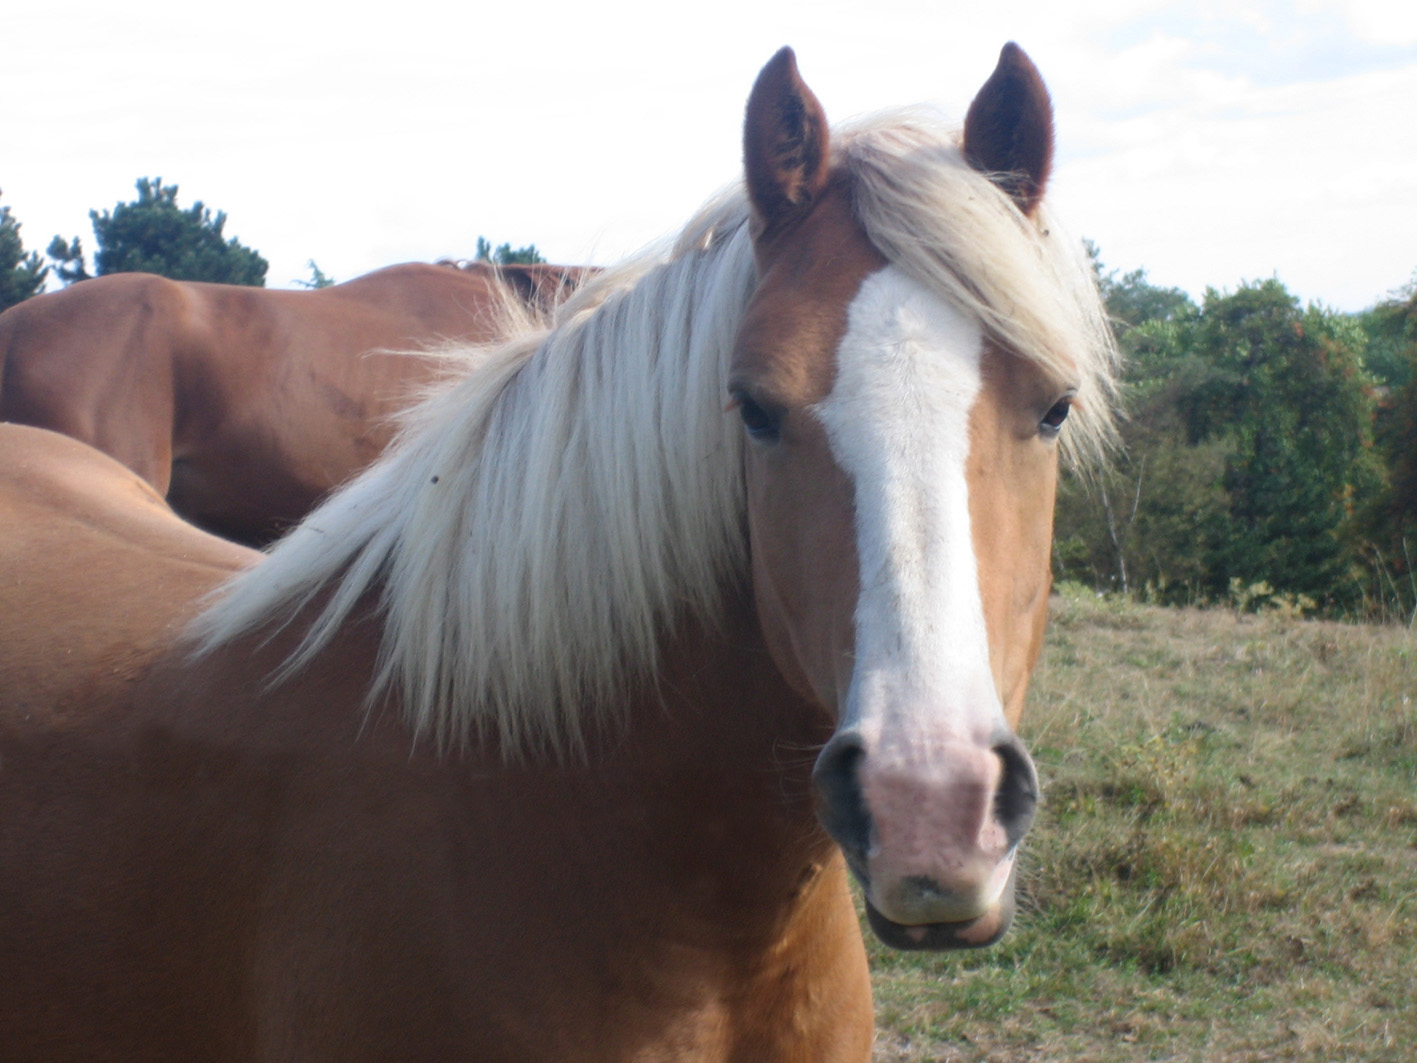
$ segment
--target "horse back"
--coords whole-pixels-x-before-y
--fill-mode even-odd
[[[206,592],[260,555],[206,534],[178,519],[151,486],[126,467],[83,444],[56,433],[20,425],[0,424],[0,568],[7,576],[0,584],[0,707],[7,713],[63,708],[93,697],[96,687],[133,677],[156,651],[169,642]]]
[[[523,320],[541,315],[578,283],[584,271],[571,267],[406,264],[381,269],[342,284],[312,291],[287,291],[168,279],[139,273],[103,276],[25,301],[0,316],[0,419],[62,432],[113,456],[152,484],[180,514],[200,526],[241,542],[264,543],[304,516],[326,493],[379,456],[393,435],[396,415],[439,378],[458,370],[453,360],[417,354],[454,343],[489,343]]]
[[[172,480],[167,496],[174,509],[200,525],[241,542],[265,542],[303,517],[326,493],[382,454],[396,429],[395,417],[437,379],[454,371],[452,362],[419,353],[453,342],[487,342],[502,334],[513,302],[493,275],[422,264],[406,264],[383,269],[340,285],[313,291],[278,291],[196,283],[184,286],[200,308],[201,340],[177,365]]]

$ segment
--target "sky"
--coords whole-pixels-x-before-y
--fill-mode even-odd
[[[608,264],[679,228],[707,198],[738,175],[742,108],[757,71],[783,43],[794,46],[802,73],[834,121],[896,104],[932,103],[958,122],[1007,41],[1016,40],[1038,64],[1054,100],[1059,150],[1050,195],[1069,230],[1096,243],[1109,270],[1146,269],[1149,282],[1193,294],[1277,276],[1300,299],[1355,312],[1417,278],[1417,5],[1408,0],[1012,0],[1008,3],[895,0],[722,0],[684,6],[653,0],[534,0],[499,4],[414,0],[376,5],[149,0],[139,5],[73,0],[0,12],[6,59],[0,65],[0,203],[10,206],[28,249],[43,250],[56,233],[95,247],[88,212],[133,200],[140,176],[179,185],[182,207],[198,201],[227,215],[225,231],[269,260],[268,286],[291,287],[310,276],[309,262],[340,281],[393,262],[472,257],[477,239],[535,245],[553,262]]]

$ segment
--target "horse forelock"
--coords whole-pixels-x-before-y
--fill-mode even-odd
[[[869,239],[887,258],[975,320],[993,343],[1034,363],[1076,391],[1075,413],[1061,442],[1072,465],[1084,468],[1102,461],[1113,444],[1118,354],[1083,241],[1069,237],[1045,200],[1031,216],[1023,214],[1003,188],[971,166],[961,149],[959,135],[926,108],[905,108],[864,119],[841,132],[836,141],[836,164],[848,173],[855,212]]]
[[[228,585],[192,629],[198,652],[209,652],[240,636],[285,623],[307,606],[314,611],[304,641],[277,680],[311,663],[364,601],[377,600],[385,625],[370,703],[396,695],[413,730],[446,748],[490,738],[510,757],[536,752],[574,755],[621,704],[627,680],[651,676],[663,633],[685,609],[711,618],[722,586],[745,570],[741,436],[724,412],[726,377],[738,328],[756,280],[746,196],[736,187],[706,206],[673,243],[593,276],[553,312],[550,330],[526,330],[495,346],[465,352],[466,374],[408,412],[400,437],[381,460],[319,507],[257,566]],[[860,123],[836,136],[834,155],[867,238],[889,259],[980,322],[986,336],[1076,385],[1080,409],[1069,425],[1075,455],[1101,452],[1110,433],[1113,349],[1089,266],[1044,210],[1032,221],[964,160],[954,135],[915,111]]]

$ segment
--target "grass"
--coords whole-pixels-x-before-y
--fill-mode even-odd
[[[1067,1061],[1406,1061],[1417,1058],[1417,638],[1411,629],[1307,621],[1286,614],[1164,609],[1108,599],[1068,586],[1058,598],[1023,729],[1044,780],[1044,808],[1025,848],[1019,917],[1005,942],[979,954],[901,954],[871,944],[878,1020],[876,1063]]]

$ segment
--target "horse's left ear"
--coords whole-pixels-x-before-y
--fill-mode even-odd
[[[963,147],[967,160],[1009,194],[1024,213],[1030,216],[1041,201],[1051,169],[1054,143],[1052,109],[1049,94],[1036,67],[1019,46],[1011,42],[1003,47],[996,69],[970,105],[965,124]]]
[[[783,47],[758,75],[747,105],[744,134],[744,158],[747,187],[764,234],[782,230],[808,213],[827,184],[829,133],[823,108],[799,75],[793,50]]]

